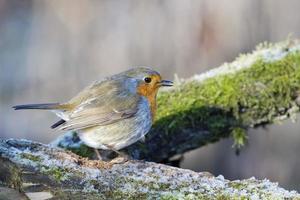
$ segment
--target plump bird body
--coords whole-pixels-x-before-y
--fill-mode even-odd
[[[143,139],[150,129],[152,124],[152,118],[150,110],[150,106],[145,97],[141,97],[137,110],[136,114],[129,118],[124,119],[114,123],[103,126],[98,126],[81,130],[78,131],[80,139],[86,144],[91,147],[98,149],[105,149],[103,150],[110,149],[119,150],[132,144],[139,140]]]
[[[158,89],[162,86],[171,86],[173,82],[162,80],[159,73],[149,68],[143,67],[138,67],[104,79],[96,82],[86,88],[68,102],[61,104],[35,104],[15,106],[14,109],[44,109],[52,111],[62,119],[51,127],[62,130],[69,130],[78,132],[80,138],[88,146],[99,149],[105,149],[118,150],[128,146],[141,139],[147,134],[151,127],[156,111],[156,97]]]

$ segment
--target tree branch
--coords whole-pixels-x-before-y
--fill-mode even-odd
[[[2,186],[14,188],[29,197],[40,195],[39,199],[55,197],[55,199],[225,199],[238,198],[275,199],[293,199],[300,198],[300,195],[296,191],[289,192],[279,187],[278,185],[267,180],[257,180],[253,178],[245,180],[228,181],[221,176],[215,177],[208,173],[198,173],[191,171],[167,166],[150,162],[136,161],[131,161],[121,165],[112,165],[106,162],[100,161],[88,160],[70,152],[38,143],[25,140],[14,140],[0,140],[0,182]],[[10,195],[11,191],[0,187],[1,192],[1,196]]]

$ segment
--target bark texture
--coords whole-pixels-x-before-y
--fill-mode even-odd
[[[38,143],[25,140],[0,140],[0,182],[2,186],[0,189],[2,199],[13,199],[17,198],[22,199],[84,199],[299,199],[300,195],[294,191],[288,191],[279,187],[277,183],[273,183],[267,180],[258,180],[254,178],[243,180],[230,181],[221,176],[216,177],[206,172],[198,173],[188,170],[176,168],[151,162],[137,161],[130,161],[123,164],[118,164],[112,165],[106,162],[100,161],[88,160],[70,152],[60,149]],[[6,187],[15,188],[14,192]]]

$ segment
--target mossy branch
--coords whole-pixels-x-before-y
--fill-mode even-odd
[[[157,117],[154,125],[151,131],[147,136],[146,143],[139,143],[130,147],[128,150],[136,159],[143,159],[160,162],[166,161],[173,156],[218,140],[223,137],[233,137],[234,141],[234,145],[238,148],[244,145],[247,138],[246,131],[249,127],[255,127],[268,124],[288,118],[294,118],[296,113],[299,111],[300,93],[300,45],[298,41],[293,41],[289,40],[273,45],[262,44],[251,54],[242,55],[231,63],[226,63],[220,67],[203,74],[195,76],[187,80],[177,81],[177,85],[172,89],[160,93],[158,97],[158,104]]]
[[[278,185],[267,180],[259,180],[252,178],[245,180],[228,181],[221,176],[215,177],[208,173],[198,173],[188,170],[181,169],[151,162],[135,161],[131,161],[121,165],[118,164],[114,165],[102,161],[88,160],[70,152],[38,143],[25,140],[0,140],[0,197],[4,199],[16,199],[27,199],[26,197],[37,199],[138,199],[248,199],[299,199],[300,195],[294,191],[290,192],[279,187]],[[15,193],[8,189],[2,187],[10,187],[15,189]]]

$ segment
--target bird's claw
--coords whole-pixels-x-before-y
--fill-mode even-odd
[[[129,157],[127,156],[119,156],[115,158],[110,161],[111,164],[122,164],[128,161],[129,161]]]

